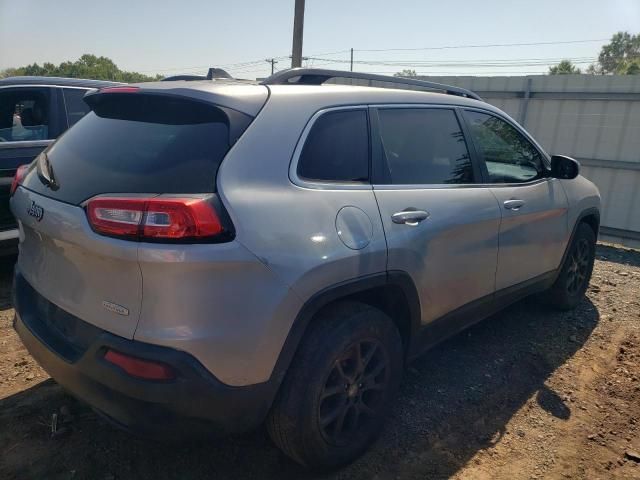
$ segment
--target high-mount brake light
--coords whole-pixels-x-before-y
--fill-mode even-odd
[[[86,208],[89,222],[94,231],[101,234],[118,237],[142,240],[148,239],[169,240],[200,240],[210,238],[223,233],[224,229],[220,219],[215,209],[210,202],[203,198],[190,198],[160,197],[147,198],[113,197],[97,197],[88,201]]]
[[[139,92],[140,88],[139,87],[123,86],[117,86],[115,87],[105,87],[99,90],[99,93],[135,93]]]

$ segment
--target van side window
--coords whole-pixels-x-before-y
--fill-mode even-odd
[[[17,88],[12,90],[8,89],[0,93],[0,142],[25,141],[46,140],[50,138],[49,131],[49,97],[45,92],[27,88]]]
[[[302,178],[314,180],[334,182],[367,182],[369,178],[369,145],[368,122],[366,110],[346,110],[329,112],[319,117],[312,127],[304,146],[297,167],[297,173]]]

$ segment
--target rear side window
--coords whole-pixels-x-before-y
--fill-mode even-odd
[[[312,180],[336,182],[366,182],[369,178],[369,142],[367,114],[365,110],[333,111],[322,115],[313,125],[304,145],[298,164],[297,172],[299,177]]]
[[[396,109],[379,109],[379,128],[383,152],[388,170],[386,183],[397,184],[458,184],[473,183],[474,179],[472,164],[462,131],[453,110],[420,108]]]
[[[68,125],[70,127],[76,123],[85,115],[90,111],[90,109],[87,103],[82,100],[87,91],[86,89],[63,89],[63,93],[66,110]]]
[[[25,180],[25,186],[45,195],[70,203],[78,204],[95,195],[105,193],[215,193],[217,169],[230,147],[229,117],[222,109],[210,104],[160,96],[137,94],[105,94],[94,100],[93,110],[82,118],[45,152],[57,187],[50,188],[36,175],[29,175]],[[250,117],[234,112],[234,118]]]

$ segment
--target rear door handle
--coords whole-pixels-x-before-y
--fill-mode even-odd
[[[525,205],[525,201],[518,199],[512,199],[510,200],[504,201],[503,206],[507,209],[516,211],[518,210]]]
[[[427,211],[408,209],[406,210],[395,213],[391,216],[393,223],[400,224],[405,224],[411,226],[415,226],[422,221],[430,217],[430,215]]]

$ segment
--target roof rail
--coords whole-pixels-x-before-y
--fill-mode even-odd
[[[302,68],[293,68],[277,72],[260,83],[264,85],[300,84],[309,85],[320,85],[333,78],[342,78],[368,80],[392,83],[400,85],[407,85],[423,87],[443,92],[447,94],[471,98],[482,102],[482,98],[472,91],[459,87],[422,80],[403,77],[395,77],[366,73],[324,69]]]

